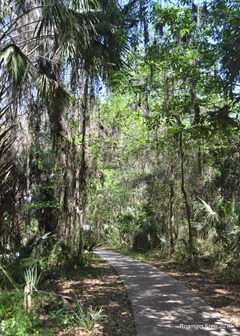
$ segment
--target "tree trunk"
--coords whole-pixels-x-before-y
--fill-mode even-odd
[[[186,211],[187,220],[188,224],[188,235],[189,253],[191,265],[193,268],[195,264],[193,249],[193,234],[191,220],[191,213],[190,206],[188,198],[188,196],[185,185],[185,179],[184,160],[184,155],[182,139],[182,131],[180,132],[179,141],[180,156],[181,170],[181,189],[184,199]]]
[[[82,128],[81,133],[82,131],[81,142],[81,158],[79,176],[79,185],[80,189],[79,200],[79,210],[78,219],[79,231],[78,254],[78,265],[81,266],[83,262],[84,248],[84,238],[83,234],[84,234],[83,226],[85,223],[86,217],[87,195],[87,174],[86,151],[86,137],[87,123],[88,111],[87,107],[88,101],[87,102],[89,74],[86,75],[84,86],[83,98],[82,103]]]
[[[174,166],[175,165],[171,164],[170,169],[170,200],[169,219],[169,253],[170,257],[173,255],[174,251],[174,240],[173,235],[174,217],[174,177]]]

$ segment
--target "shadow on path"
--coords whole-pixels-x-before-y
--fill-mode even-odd
[[[211,307],[206,304],[201,298],[197,297],[186,287],[170,276],[151,266],[114,252],[105,250],[98,249],[94,252],[107,260],[116,270],[122,279],[127,290],[129,299],[131,303],[137,330],[137,336],[188,336],[192,335],[197,336],[213,335],[224,336],[231,335],[235,336],[240,335],[240,332],[236,329],[225,319]]]

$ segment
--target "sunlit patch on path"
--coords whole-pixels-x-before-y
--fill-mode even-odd
[[[106,259],[117,271],[125,284],[132,307],[137,330],[137,336],[184,336],[193,335],[197,336],[212,335],[224,336],[231,335],[235,336],[240,335],[240,331],[235,328],[225,319],[211,307],[198,297],[182,284],[165,273],[160,271],[156,268],[129,258],[118,253],[97,249],[96,253]]]

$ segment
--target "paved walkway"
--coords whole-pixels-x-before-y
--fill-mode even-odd
[[[230,335],[235,336],[240,335],[240,331],[233,328],[229,322],[216,312],[201,299],[197,297],[187,288],[175,279],[154,267],[140,262],[112,251],[97,249],[95,252],[109,262],[116,270],[119,274],[127,290],[129,299],[131,303],[137,330],[137,336],[208,336],[212,335],[225,336]]]

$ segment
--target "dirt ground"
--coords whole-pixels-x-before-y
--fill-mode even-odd
[[[64,279],[60,280],[55,280],[52,285],[63,297],[72,298],[87,307],[91,306],[95,309],[103,308],[104,316],[102,320],[96,323],[95,327],[89,332],[81,328],[77,328],[59,331],[53,335],[60,336],[66,335],[73,336],[132,336],[136,335],[135,326],[130,303],[129,303],[126,291],[120,279],[113,268],[104,261],[98,260],[93,263],[90,275],[79,278],[70,277],[71,280]],[[225,276],[215,275],[212,270],[190,271],[187,266],[182,266],[176,263],[160,261],[151,259],[147,261],[165,272],[184,284],[207,303],[225,316],[233,324],[240,329],[240,284]]]
[[[74,301],[78,301],[86,307],[92,306],[94,309],[98,309],[102,308],[104,316],[102,320],[96,323],[95,327],[91,331],[87,331],[82,328],[67,329],[57,332],[53,335],[60,336],[66,335],[71,336],[95,336],[99,335],[106,336],[132,336],[136,335],[135,326],[130,303],[129,303],[126,290],[115,270],[104,261],[98,261],[93,263],[94,272],[91,271],[90,277],[82,277],[82,279],[73,279],[69,280],[65,279],[61,280],[56,280],[52,285],[58,293],[61,293],[62,297],[66,297],[70,302],[72,297]]]

